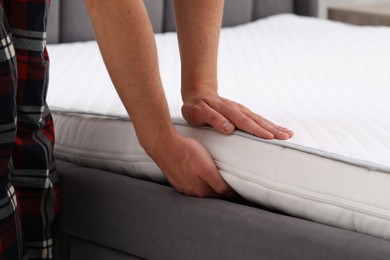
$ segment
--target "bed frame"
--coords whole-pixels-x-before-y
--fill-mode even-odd
[[[57,245],[57,258],[63,260],[92,259],[96,260],[163,259],[341,259],[390,259],[390,242],[380,239],[288,216],[259,207],[242,200],[232,201],[213,199],[203,199],[184,196],[176,192],[172,187],[136,179],[126,176],[57,160],[57,164],[62,190],[62,202],[60,214],[60,233]],[[316,15],[317,1],[305,0],[226,0],[223,24],[228,27],[279,13],[294,13],[304,15]],[[52,11],[49,18],[48,42],[53,43],[80,41],[95,39],[82,0],[52,1]],[[155,32],[174,31],[175,27],[171,2],[162,0],[145,0]]]

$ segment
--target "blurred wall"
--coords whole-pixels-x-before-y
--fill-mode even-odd
[[[382,2],[386,2],[390,3],[390,0],[319,0],[319,6],[318,4],[319,11],[318,13],[320,18],[326,18],[327,16],[327,10],[328,6],[334,5],[335,6],[339,5],[358,4],[378,3]]]

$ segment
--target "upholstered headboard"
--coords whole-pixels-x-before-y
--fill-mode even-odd
[[[223,21],[223,26],[232,26],[244,23],[261,18],[280,13],[295,13],[301,15],[306,15],[315,16],[317,13],[317,4],[318,0],[225,0],[225,5]],[[94,39],[94,35],[83,0],[52,0],[51,10],[49,15],[48,40],[49,43],[69,42],[90,40]],[[172,4],[172,0],[144,0],[146,6],[155,32],[175,31],[175,24]]]

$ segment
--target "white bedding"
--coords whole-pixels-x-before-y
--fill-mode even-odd
[[[390,90],[390,28],[355,27],[332,22],[289,15],[281,15],[233,28],[227,28],[222,30],[219,57],[219,87],[221,95],[242,103],[258,113],[295,131],[295,137],[288,141],[265,141],[237,131],[233,136],[223,136],[208,128],[196,128],[186,125],[180,115],[180,68],[178,50],[175,33],[156,35],[162,77],[171,113],[178,131],[197,139],[207,147],[213,156],[224,178],[243,196],[258,203],[281,210],[287,213],[319,222],[390,239],[390,119],[388,115]],[[155,181],[164,181],[163,175],[140,147],[131,124],[106,72],[95,42],[48,46],[51,57],[51,73],[48,102],[55,115],[57,157],[89,166],[101,168]]]

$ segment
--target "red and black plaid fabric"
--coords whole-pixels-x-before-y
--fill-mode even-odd
[[[54,132],[52,119],[46,101],[46,97],[48,82],[49,61],[46,49],[46,23],[50,0],[0,0],[0,149],[0,260],[35,259],[53,259],[54,234],[56,233],[56,221],[59,208],[59,192],[53,154]]]

